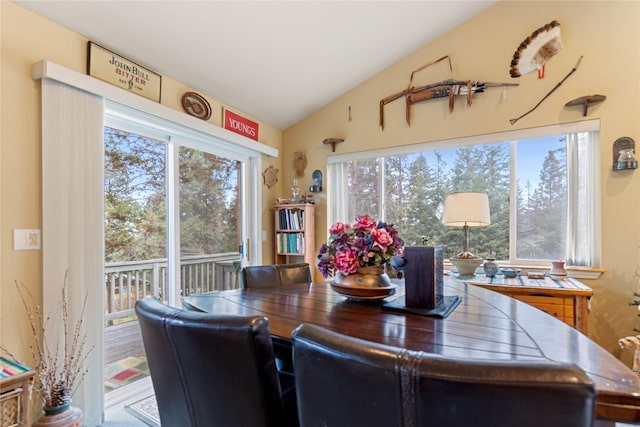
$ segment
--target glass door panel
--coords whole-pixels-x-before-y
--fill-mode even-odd
[[[179,151],[179,193],[180,207],[179,211],[180,237],[180,265],[181,295],[188,295],[237,287],[236,273],[241,261],[240,248],[242,244],[242,162],[222,157],[193,148],[181,147]]]
[[[148,369],[137,320],[134,311],[136,301],[147,295],[154,295],[162,299],[166,294],[167,243],[166,220],[166,142],[111,127],[104,127],[105,159],[104,201],[105,205],[105,303],[104,382],[107,393],[131,384],[148,376]]]

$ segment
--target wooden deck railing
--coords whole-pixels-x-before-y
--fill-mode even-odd
[[[147,295],[154,295],[163,299],[167,291],[167,259],[162,259],[114,263],[105,263],[105,284],[106,318],[107,324],[111,324],[115,320],[133,316],[136,301]],[[236,271],[234,267],[234,261],[237,266],[240,260],[237,254],[220,254],[216,255],[190,256],[181,258],[180,273],[180,281],[181,295],[185,296],[212,291],[237,288]]]

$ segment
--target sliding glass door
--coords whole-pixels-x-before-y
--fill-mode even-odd
[[[238,285],[235,274],[242,261],[245,222],[244,213],[246,160],[234,153],[188,138],[185,134],[142,121],[134,121],[108,116],[104,130],[105,157],[104,186],[105,220],[105,296],[104,383],[108,402],[113,395],[128,396],[127,390],[139,389],[139,381],[149,376],[146,358],[135,313],[135,302],[146,296],[152,295],[173,306],[179,306],[181,296],[234,288]]]

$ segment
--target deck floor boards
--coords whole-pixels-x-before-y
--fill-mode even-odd
[[[143,345],[138,321],[134,320],[119,324],[106,327],[104,337],[104,363],[107,365],[131,356],[136,357],[144,357],[145,353]]]

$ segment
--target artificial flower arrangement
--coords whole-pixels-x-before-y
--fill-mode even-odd
[[[330,227],[329,231],[330,235],[327,241],[321,246],[318,257],[319,261],[318,268],[325,278],[340,273],[347,275],[354,273],[367,267],[378,267],[382,270],[385,264],[395,256],[402,256],[404,248],[404,243],[394,226],[377,220],[367,215],[357,217],[356,223],[352,225],[337,222]]]

